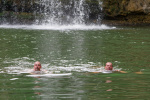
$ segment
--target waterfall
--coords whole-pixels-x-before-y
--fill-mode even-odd
[[[12,28],[41,29],[58,30],[77,29],[81,30],[98,29],[109,29],[111,28],[101,24],[102,15],[102,4],[101,0],[20,0],[2,0],[2,2],[0,2],[0,28]]]
[[[97,12],[94,17],[97,16],[95,20],[95,22],[97,22],[101,20],[101,2],[98,0],[93,0],[98,6],[96,4],[95,6],[97,6],[96,9],[94,8],[94,5],[90,6],[87,2],[87,0],[39,0],[36,2],[40,5],[41,9],[40,7],[39,11],[35,12],[37,19],[36,17],[36,24],[40,24],[57,25],[73,25],[77,24],[80,25],[84,25],[90,23],[91,20],[90,15],[91,14],[96,11],[93,11],[92,13],[91,9],[97,10]],[[41,15],[43,16],[38,16]]]

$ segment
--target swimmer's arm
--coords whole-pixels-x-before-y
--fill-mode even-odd
[[[126,73],[128,73],[126,71],[116,70],[114,72]]]
[[[118,71],[122,73],[128,73],[125,71]]]
[[[116,72],[127,73],[129,72],[124,71],[116,70]],[[144,73],[140,71],[138,72],[134,72],[137,74],[142,74]]]
[[[139,71],[141,72],[134,72],[137,74],[143,74],[143,72]]]

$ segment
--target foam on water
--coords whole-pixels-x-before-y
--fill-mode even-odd
[[[58,64],[59,62],[59,65],[53,65],[49,63],[47,64],[42,64],[42,69],[47,70],[51,72],[61,73],[62,72],[70,72],[74,71],[79,72],[93,72],[100,71],[104,69],[103,67],[91,67],[93,66],[97,65],[96,64],[92,62],[90,62],[86,64],[77,64],[75,60],[55,60],[52,62],[56,62]],[[28,71],[32,69],[34,64],[34,60],[31,57],[31,59],[27,57],[22,57],[24,58],[18,58],[11,60],[13,59],[7,59],[2,63],[10,64],[10,66],[4,67],[5,68],[0,71],[3,72],[10,74],[17,74],[28,73]],[[32,59],[33,61],[31,61]]]
[[[52,60],[52,63],[42,63],[42,68],[43,70],[47,70],[49,74],[51,72],[57,73],[68,72],[66,73],[75,72],[102,72],[104,71],[104,67],[100,62],[96,63],[92,62],[82,63],[84,62],[77,63],[76,60]],[[5,63],[11,65],[3,68],[5,69],[1,69],[0,72],[0,73],[17,74],[31,73],[29,72],[32,68],[33,70],[34,61],[36,61],[32,58],[25,57],[21,58],[11,59],[7,59],[2,63]],[[121,70],[116,66],[114,66],[114,70]],[[51,64],[54,63],[55,63],[59,65]]]
[[[20,78],[11,78],[13,79],[9,79],[12,80],[16,80]]]
[[[56,73],[67,72],[73,72],[71,71],[78,72],[102,72],[104,69],[104,67],[96,67],[96,68],[91,66],[90,64],[81,64],[77,66],[75,65],[70,65],[66,67],[64,66],[50,66],[52,65],[44,66],[48,64],[42,64],[43,69],[42,67],[42,69],[49,70],[47,71]],[[18,66],[16,67],[7,67],[3,68],[6,70],[2,72],[4,72],[10,74],[19,74],[30,73],[28,71],[32,69],[33,68],[23,67]]]
[[[15,29],[28,29],[43,30],[98,30],[111,29],[115,29],[115,27],[111,27],[104,25],[61,25],[63,26],[59,25],[0,25],[0,28],[5,28],[12,29],[10,28]]]
[[[43,69],[48,71],[48,73],[52,72],[58,74],[58,73],[67,72],[103,72],[104,70],[104,66],[93,66],[89,64],[85,64],[71,65],[71,64],[68,66],[67,67],[63,66],[53,66],[46,64],[42,64]],[[34,67],[31,68],[25,67],[24,68],[19,66],[15,67],[5,67],[5,73],[12,74],[25,74],[23,73],[27,74],[31,72],[28,71],[30,70]],[[113,68],[116,70],[120,70],[121,69]]]
[[[56,77],[65,76],[69,76],[73,74],[71,73],[63,73],[61,74],[41,74],[31,75],[27,75],[25,76],[32,77]]]

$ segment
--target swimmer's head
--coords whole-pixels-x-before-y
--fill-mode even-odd
[[[40,71],[41,67],[42,67],[39,61],[38,61],[34,63],[34,71]]]
[[[113,70],[113,66],[111,62],[107,62],[105,68],[105,70]]]

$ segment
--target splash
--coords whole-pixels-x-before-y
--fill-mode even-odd
[[[110,29],[114,29],[117,27],[111,27],[104,25],[61,25],[63,26],[55,25],[51,26],[47,25],[0,25],[0,28],[13,29],[22,29],[37,30],[103,30]]]
[[[59,64],[57,65],[53,64],[55,65],[49,63],[47,64],[42,64],[42,69],[46,70],[50,72],[58,73],[65,72],[73,72],[71,71],[78,72],[100,72],[105,69],[103,68],[105,67],[94,67],[97,65],[93,62],[89,62],[84,64],[85,63],[77,63],[76,60],[54,60],[51,62]],[[3,63],[11,65],[6,67],[5,68],[0,70],[1,73],[16,74],[29,73],[28,71],[32,69],[33,68],[34,60],[34,59],[26,57],[22,57],[24,58],[18,58],[11,60],[13,59],[6,59]]]

